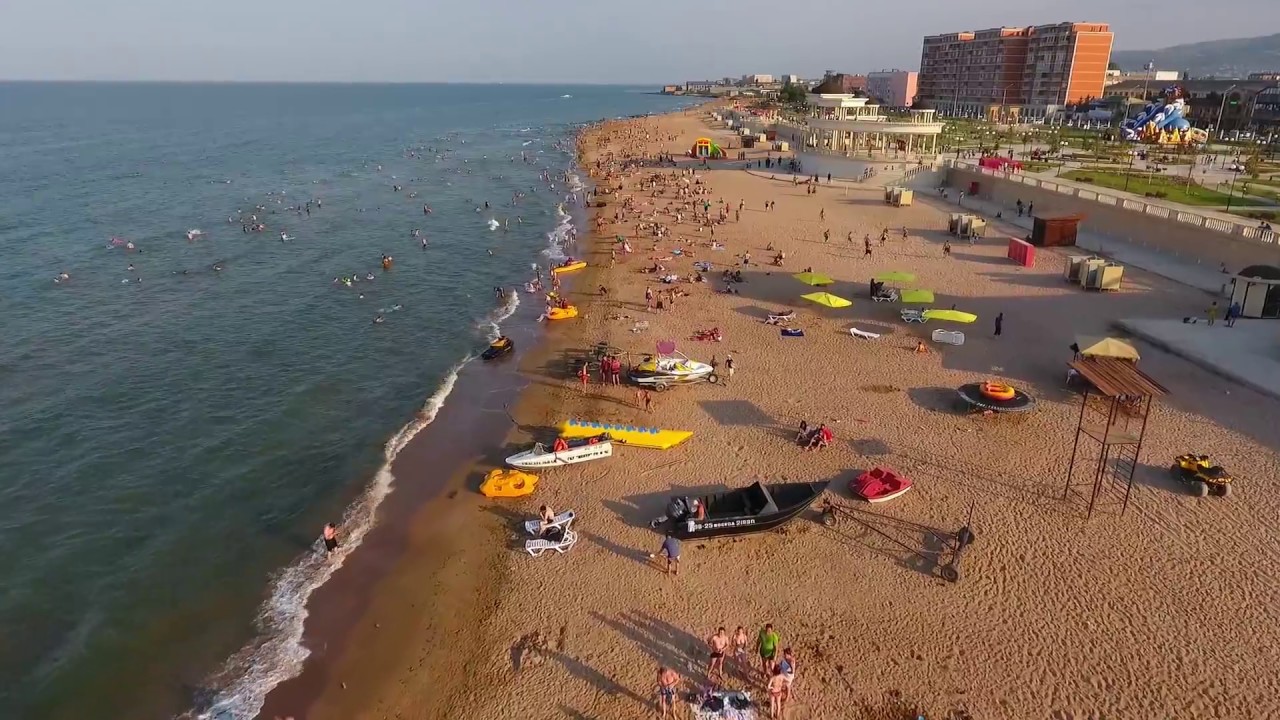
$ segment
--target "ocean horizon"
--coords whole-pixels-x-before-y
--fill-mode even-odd
[[[0,81],[0,263],[0,327],[10,342],[0,345],[1,429],[0,541],[11,550],[0,561],[0,716],[20,718],[126,717],[252,719],[269,689],[297,672],[307,653],[300,643],[305,604],[376,521],[378,504],[404,479],[391,477],[390,460],[447,402],[458,373],[509,322],[532,322],[517,309],[537,296],[494,292],[518,288],[565,250],[575,222],[572,200],[585,178],[574,166],[573,137],[585,122],[675,109],[698,101],[648,92],[645,87],[579,84],[91,81]],[[329,562],[316,545],[321,526],[331,519],[343,524],[344,548]]]

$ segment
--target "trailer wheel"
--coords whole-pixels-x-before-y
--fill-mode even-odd
[[[949,583],[956,583],[959,579],[959,573],[953,564],[949,564],[941,567],[940,572],[942,578]]]
[[[665,381],[654,382],[653,386],[654,390],[658,392],[663,392],[668,386]]]
[[[838,520],[836,513],[832,510],[828,509],[823,511],[822,514],[821,521],[824,526],[828,528],[832,528],[836,527]]]
[[[718,376],[714,373],[712,373],[707,376],[708,383],[713,384],[718,384]]]

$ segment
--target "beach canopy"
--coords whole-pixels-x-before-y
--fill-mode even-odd
[[[1129,342],[1115,338],[1091,336],[1077,336],[1076,341],[1081,357],[1105,357],[1136,361],[1140,359],[1140,354]]]
[[[973,323],[978,317],[974,314],[956,310],[942,309],[927,309],[922,314],[926,320],[932,320],[949,321],[963,323]]]
[[[914,281],[915,277],[913,274],[899,271],[891,271],[876,275],[875,279],[879,281],[897,283],[909,283]]]
[[[846,299],[824,292],[817,292],[808,294],[801,295],[802,298],[830,308],[839,308],[851,306],[852,302]]]
[[[921,304],[932,304],[935,300],[934,294],[931,290],[917,289],[902,291],[900,295],[900,301],[904,303]]]
[[[834,283],[833,279],[823,274],[810,272],[803,272],[792,275],[794,278],[805,284],[812,286],[817,286],[830,285]]]

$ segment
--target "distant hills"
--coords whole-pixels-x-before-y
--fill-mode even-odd
[[[1112,51],[1112,61],[1125,71],[1141,71],[1148,62],[1154,61],[1156,70],[1189,71],[1192,77],[1214,76],[1225,77],[1243,77],[1252,72],[1280,71],[1280,34],[1259,37],[1211,41],[1180,45],[1154,50]]]

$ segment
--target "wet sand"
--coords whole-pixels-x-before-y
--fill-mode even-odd
[[[397,490],[384,512],[413,512],[413,518],[381,519],[395,545],[368,538],[358,554],[378,571],[324,589],[365,599],[342,610],[361,616],[309,661],[307,673],[271,696],[264,714],[312,718],[632,718],[652,713],[657,666],[675,667],[689,688],[705,682],[705,638],[721,625],[754,633],[771,621],[801,666],[787,718],[886,718],[895,702],[937,717],[957,709],[975,717],[1269,717],[1280,713],[1280,674],[1270,659],[1279,643],[1280,403],[1222,381],[1181,360],[1145,348],[1140,367],[1170,389],[1151,416],[1128,510],[1121,515],[1118,488],[1109,488],[1090,520],[1080,498],[1062,499],[1080,400],[1062,381],[1075,334],[1105,334],[1112,318],[1196,314],[1206,297],[1131,267],[1120,294],[1087,294],[1063,282],[1058,253],[1042,251],[1036,268],[1019,269],[1006,259],[999,224],[974,245],[959,242],[944,256],[946,211],[921,193],[914,208],[888,208],[877,189],[820,188],[816,196],[786,181],[746,173],[735,167],[700,171],[713,211],[722,198],[730,207],[712,250],[708,230],[655,213],[673,198],[637,188],[637,180],[671,168],[622,174],[623,189],[599,213],[609,219],[624,195],[674,234],[657,242],[638,233],[635,214],[581,241],[592,266],[576,280],[572,296],[585,316],[545,328],[548,340],[521,359],[520,371],[530,382],[501,431],[471,433],[477,464],[451,474],[447,494],[420,507]],[[835,528],[823,528],[812,511],[776,533],[686,544],[680,577],[667,576],[648,558],[662,539],[647,526],[669,497],[744,485],[756,477],[830,482],[826,497],[851,509]],[[545,472],[535,496],[487,501],[474,492],[485,472],[568,416],[693,430],[694,438],[669,452],[620,447],[611,459]],[[731,381],[657,393],[652,415],[636,407],[634,388],[578,387],[570,360],[601,339],[638,355],[671,338],[694,360],[733,355],[738,369]],[[911,271],[938,301],[979,315],[959,348],[929,342],[933,325],[904,325],[895,305],[869,302],[866,280],[887,270]],[[610,151],[683,153],[702,134],[727,140],[696,111],[596,127],[581,140],[587,165]],[[531,558],[517,550],[516,526],[544,504],[577,510],[581,542],[567,554]],[[1000,378],[1034,393],[1041,405],[1027,417],[968,417],[952,409],[957,385]],[[1168,478],[1174,454],[1212,452],[1240,479],[1231,499],[1193,498]],[[898,469],[916,481],[911,493],[873,509],[852,499],[845,485],[859,470],[880,464]],[[684,276],[694,259],[713,262],[709,283],[676,285],[690,294],[662,313],[645,309],[644,288],[667,289],[639,269],[657,262]],[[971,510],[978,539],[961,563],[961,581],[949,585],[936,575],[937,538],[964,524]],[[808,265],[837,279],[828,291],[855,301],[852,308],[828,311],[798,298],[811,290],[789,276]],[[837,438],[831,448],[807,453],[792,443],[799,420],[829,423]],[[785,338],[763,320],[770,310],[795,308],[805,338]],[[761,679],[730,662],[730,685],[761,695]],[[736,263],[745,278],[736,295],[718,294],[720,272]],[[609,240],[626,235],[636,252],[609,269]],[[910,238],[879,245],[880,230],[905,226]],[[692,341],[694,331],[719,327],[723,343]],[[769,244],[786,253],[785,268],[766,265]],[[846,331],[851,325],[883,335],[858,341]],[[405,476],[432,468],[426,452]],[[992,337],[992,318],[1005,315],[1003,336]],[[544,649],[528,651],[534,632],[548,639]],[[864,258],[863,235],[872,236],[872,257]],[[608,299],[588,292],[603,283]]]

